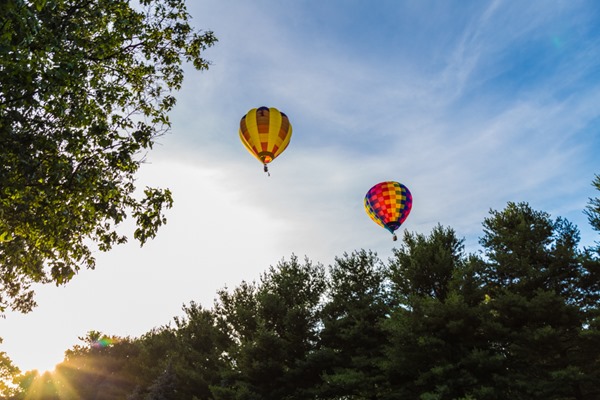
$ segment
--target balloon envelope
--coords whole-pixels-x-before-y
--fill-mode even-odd
[[[367,193],[364,199],[364,206],[367,213],[374,222],[386,229],[393,234],[407,218],[412,208],[412,196],[407,187],[400,183],[393,181],[387,181],[379,183],[371,188]]]
[[[260,107],[252,109],[245,115],[241,118],[239,133],[240,139],[248,151],[265,166],[265,171],[267,171],[267,164],[274,160],[278,156],[286,149],[290,141],[292,133],[292,127],[287,116],[275,108]]]

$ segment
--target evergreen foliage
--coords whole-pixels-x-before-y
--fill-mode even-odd
[[[343,399],[498,400],[502,399],[591,400],[600,399],[600,294],[598,278],[600,259],[595,249],[580,249],[578,229],[567,221],[532,209],[527,203],[510,203],[501,211],[492,210],[483,223],[480,254],[465,254],[463,242],[450,227],[436,226],[429,235],[407,233],[389,261],[383,263],[373,252],[362,250],[342,255],[328,268],[293,256],[268,269],[257,282],[243,282],[232,290],[222,288],[211,310],[194,303],[183,307],[184,316],[175,318],[175,325],[157,328],[137,339],[112,337],[91,331],[81,344],[66,352],[66,358],[54,374],[13,373],[18,389],[4,399],[189,399],[240,400]]]

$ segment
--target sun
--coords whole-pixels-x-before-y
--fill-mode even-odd
[[[18,366],[22,373],[33,371],[37,371],[41,375],[47,372],[53,373],[57,365],[64,361],[64,351],[53,349],[48,346],[45,347],[36,345],[30,347],[29,351],[25,354],[18,354],[10,357],[14,364]]]
[[[54,363],[50,361],[51,362],[46,363],[42,363],[42,364],[40,368],[35,368],[36,371],[41,375],[49,373],[51,374],[55,372],[57,365],[61,362],[54,362]]]

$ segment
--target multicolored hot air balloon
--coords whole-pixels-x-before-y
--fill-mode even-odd
[[[245,115],[241,118],[239,133],[240,138],[246,149],[264,165],[264,171],[268,173],[268,169],[267,164],[272,161],[285,150],[289,143],[292,133],[292,127],[287,116],[275,108],[260,107],[252,109]]]
[[[387,181],[379,183],[371,188],[367,193],[364,199],[364,206],[367,213],[373,221],[393,234],[393,241],[398,240],[394,232],[398,229],[408,216],[412,207],[412,196],[407,187],[400,183],[393,181]]]

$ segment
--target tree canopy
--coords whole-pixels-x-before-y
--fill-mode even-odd
[[[588,216],[588,220],[593,229],[600,233],[600,196],[595,198],[590,198],[588,205],[585,211],[586,215]],[[600,175],[596,175],[594,180],[592,184],[596,189],[596,190],[600,191]],[[600,242],[597,249],[600,253]]]
[[[173,93],[181,87],[183,80],[183,62],[189,62],[198,70],[207,69],[209,64],[201,54],[217,40],[211,31],[197,31],[191,27],[184,0],[140,0],[135,6],[128,0],[5,0],[0,3],[0,140],[2,147],[0,154],[0,313],[8,308],[26,312],[35,305],[31,284],[35,282],[62,284],[69,281],[81,267],[94,268],[93,248],[104,251],[127,240],[126,235],[117,231],[117,226],[128,217],[133,217],[137,226],[133,235],[142,245],[155,236],[159,227],[166,222],[163,210],[173,205],[170,190],[146,187],[141,194],[136,191],[135,175],[157,138],[171,127],[168,114],[176,102]]]
[[[339,256],[329,268],[293,256],[268,269],[257,282],[243,282],[233,289],[221,289],[211,310],[193,302],[183,308],[184,316],[174,318],[174,325],[157,328],[139,338],[118,338],[91,331],[81,344],[68,351],[54,374],[20,373],[7,362],[5,376],[17,375],[10,399],[84,398],[249,400],[253,399],[456,400],[544,399],[555,400],[596,400],[600,395],[600,294],[599,282],[600,258],[594,249],[580,249],[578,229],[567,221],[533,209],[526,203],[508,203],[504,210],[492,210],[483,223],[482,252],[466,255],[464,244],[453,229],[437,225],[429,235],[407,232],[387,263],[371,251],[361,250]]]

